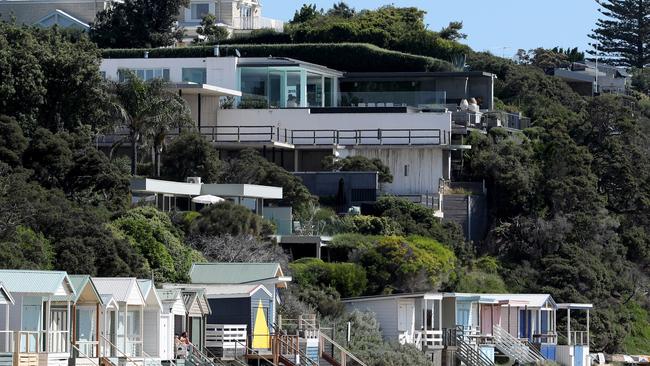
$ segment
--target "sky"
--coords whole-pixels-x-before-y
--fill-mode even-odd
[[[495,54],[510,57],[514,55],[518,49],[531,49],[539,47],[550,48],[557,46],[564,47],[577,47],[583,51],[589,48],[590,40],[587,36],[594,27],[598,14],[598,6],[595,0],[460,0],[426,0],[394,1],[347,0],[348,5],[357,9],[373,9],[386,4],[392,4],[396,6],[414,6],[427,11],[425,22],[433,30],[438,30],[452,21],[463,21],[464,31],[469,37],[462,41],[478,51],[489,51]],[[303,3],[315,3],[319,8],[330,9],[335,0],[267,0],[263,2],[262,16],[285,20],[291,19],[296,9],[300,8]]]

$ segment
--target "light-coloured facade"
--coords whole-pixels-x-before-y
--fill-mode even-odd
[[[184,27],[188,36],[196,36],[196,28],[206,14],[211,14],[215,16],[217,23],[228,28],[231,33],[248,32],[255,29],[269,28],[278,31],[282,31],[284,27],[284,21],[262,17],[262,5],[259,0],[191,0],[189,7],[181,9],[179,20],[180,25]]]
[[[17,22],[32,25],[52,26],[55,24],[65,27],[74,27],[82,29],[88,28],[88,24],[93,22],[97,13],[105,9],[117,0],[0,0],[0,18],[7,20],[14,16]]]

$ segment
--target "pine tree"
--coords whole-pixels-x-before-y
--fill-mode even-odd
[[[596,0],[601,7],[598,11],[604,16],[596,22],[597,28],[588,36],[596,42],[592,44],[596,49],[587,52],[593,56],[605,57],[605,61],[616,65],[642,68],[650,63],[650,0]]]

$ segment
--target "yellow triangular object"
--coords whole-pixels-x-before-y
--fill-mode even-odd
[[[262,302],[260,299],[257,307],[255,321],[253,331],[252,349],[270,349],[270,335],[269,328],[267,322],[266,317],[263,310]]]

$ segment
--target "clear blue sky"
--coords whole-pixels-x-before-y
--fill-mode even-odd
[[[462,21],[468,37],[464,42],[476,50],[487,50],[499,55],[512,56],[519,48],[530,49],[538,47],[550,48],[555,46],[568,47],[578,47],[582,50],[586,49],[590,40],[587,36],[593,28],[598,15],[598,6],[595,0],[465,0],[461,1],[445,0],[378,1],[364,0],[348,0],[347,4],[357,9],[373,9],[381,5],[390,4],[397,6],[414,6],[427,11],[426,22],[431,30],[438,30],[453,20]],[[336,0],[264,0],[263,5],[263,16],[285,20],[291,19],[295,11],[304,3],[314,3],[320,8],[329,9]]]

